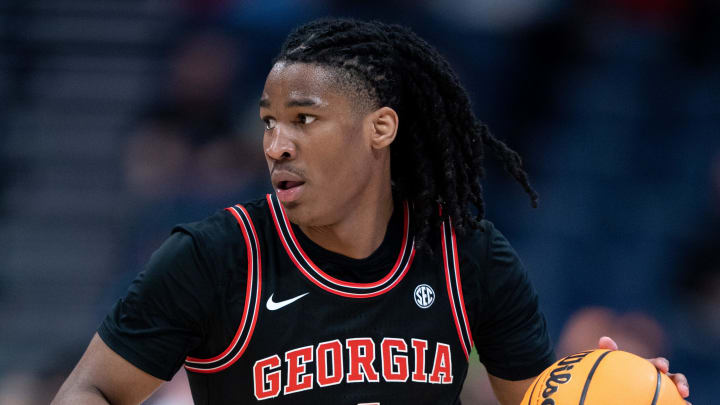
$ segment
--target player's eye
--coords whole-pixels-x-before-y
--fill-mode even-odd
[[[298,117],[298,121],[302,124],[309,124],[316,120],[316,117],[311,115],[303,114],[299,114]]]
[[[273,118],[263,118],[262,121],[264,122],[265,126],[265,130],[272,130],[276,125],[276,120]]]

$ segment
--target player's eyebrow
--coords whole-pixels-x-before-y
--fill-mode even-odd
[[[317,107],[321,106],[325,104],[319,97],[300,97],[294,98],[286,102],[286,107]]]
[[[294,107],[321,107],[328,104],[319,97],[311,97],[299,97],[293,98],[286,102],[285,105],[287,108]],[[259,101],[259,108],[269,108],[271,104],[270,100],[266,97],[262,97]]]

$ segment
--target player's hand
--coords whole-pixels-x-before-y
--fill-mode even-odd
[[[683,398],[687,398],[689,395],[689,386],[686,377],[681,373],[669,373],[669,362],[666,358],[659,357],[646,360],[650,361],[656,368],[656,369],[665,374],[675,383],[679,393]],[[599,339],[598,344],[598,349],[618,350],[618,346],[614,340],[606,336],[604,336]],[[689,401],[686,401],[688,405],[692,405]]]

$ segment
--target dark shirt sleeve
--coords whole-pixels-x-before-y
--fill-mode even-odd
[[[203,339],[203,332],[215,298],[215,286],[219,281],[208,269],[206,261],[201,254],[200,241],[184,231],[175,231],[152,256],[144,271],[137,276],[130,286],[125,297],[117,302],[98,329],[98,334],[111,349],[142,370],[160,379],[169,380],[182,365],[187,354],[200,344]]]
[[[509,380],[521,380],[537,376],[554,361],[554,354],[548,332],[545,318],[539,308],[537,295],[517,254],[503,235],[489,221],[483,221],[484,232],[478,232],[470,239],[461,253],[461,266],[463,277],[464,293],[469,296],[467,302],[473,338],[480,359],[490,375]]]

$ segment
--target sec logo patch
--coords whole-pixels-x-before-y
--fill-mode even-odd
[[[426,284],[420,284],[415,288],[414,293],[414,299],[416,303],[419,307],[424,309],[429,307],[433,304],[435,297],[434,291],[431,287]]]

